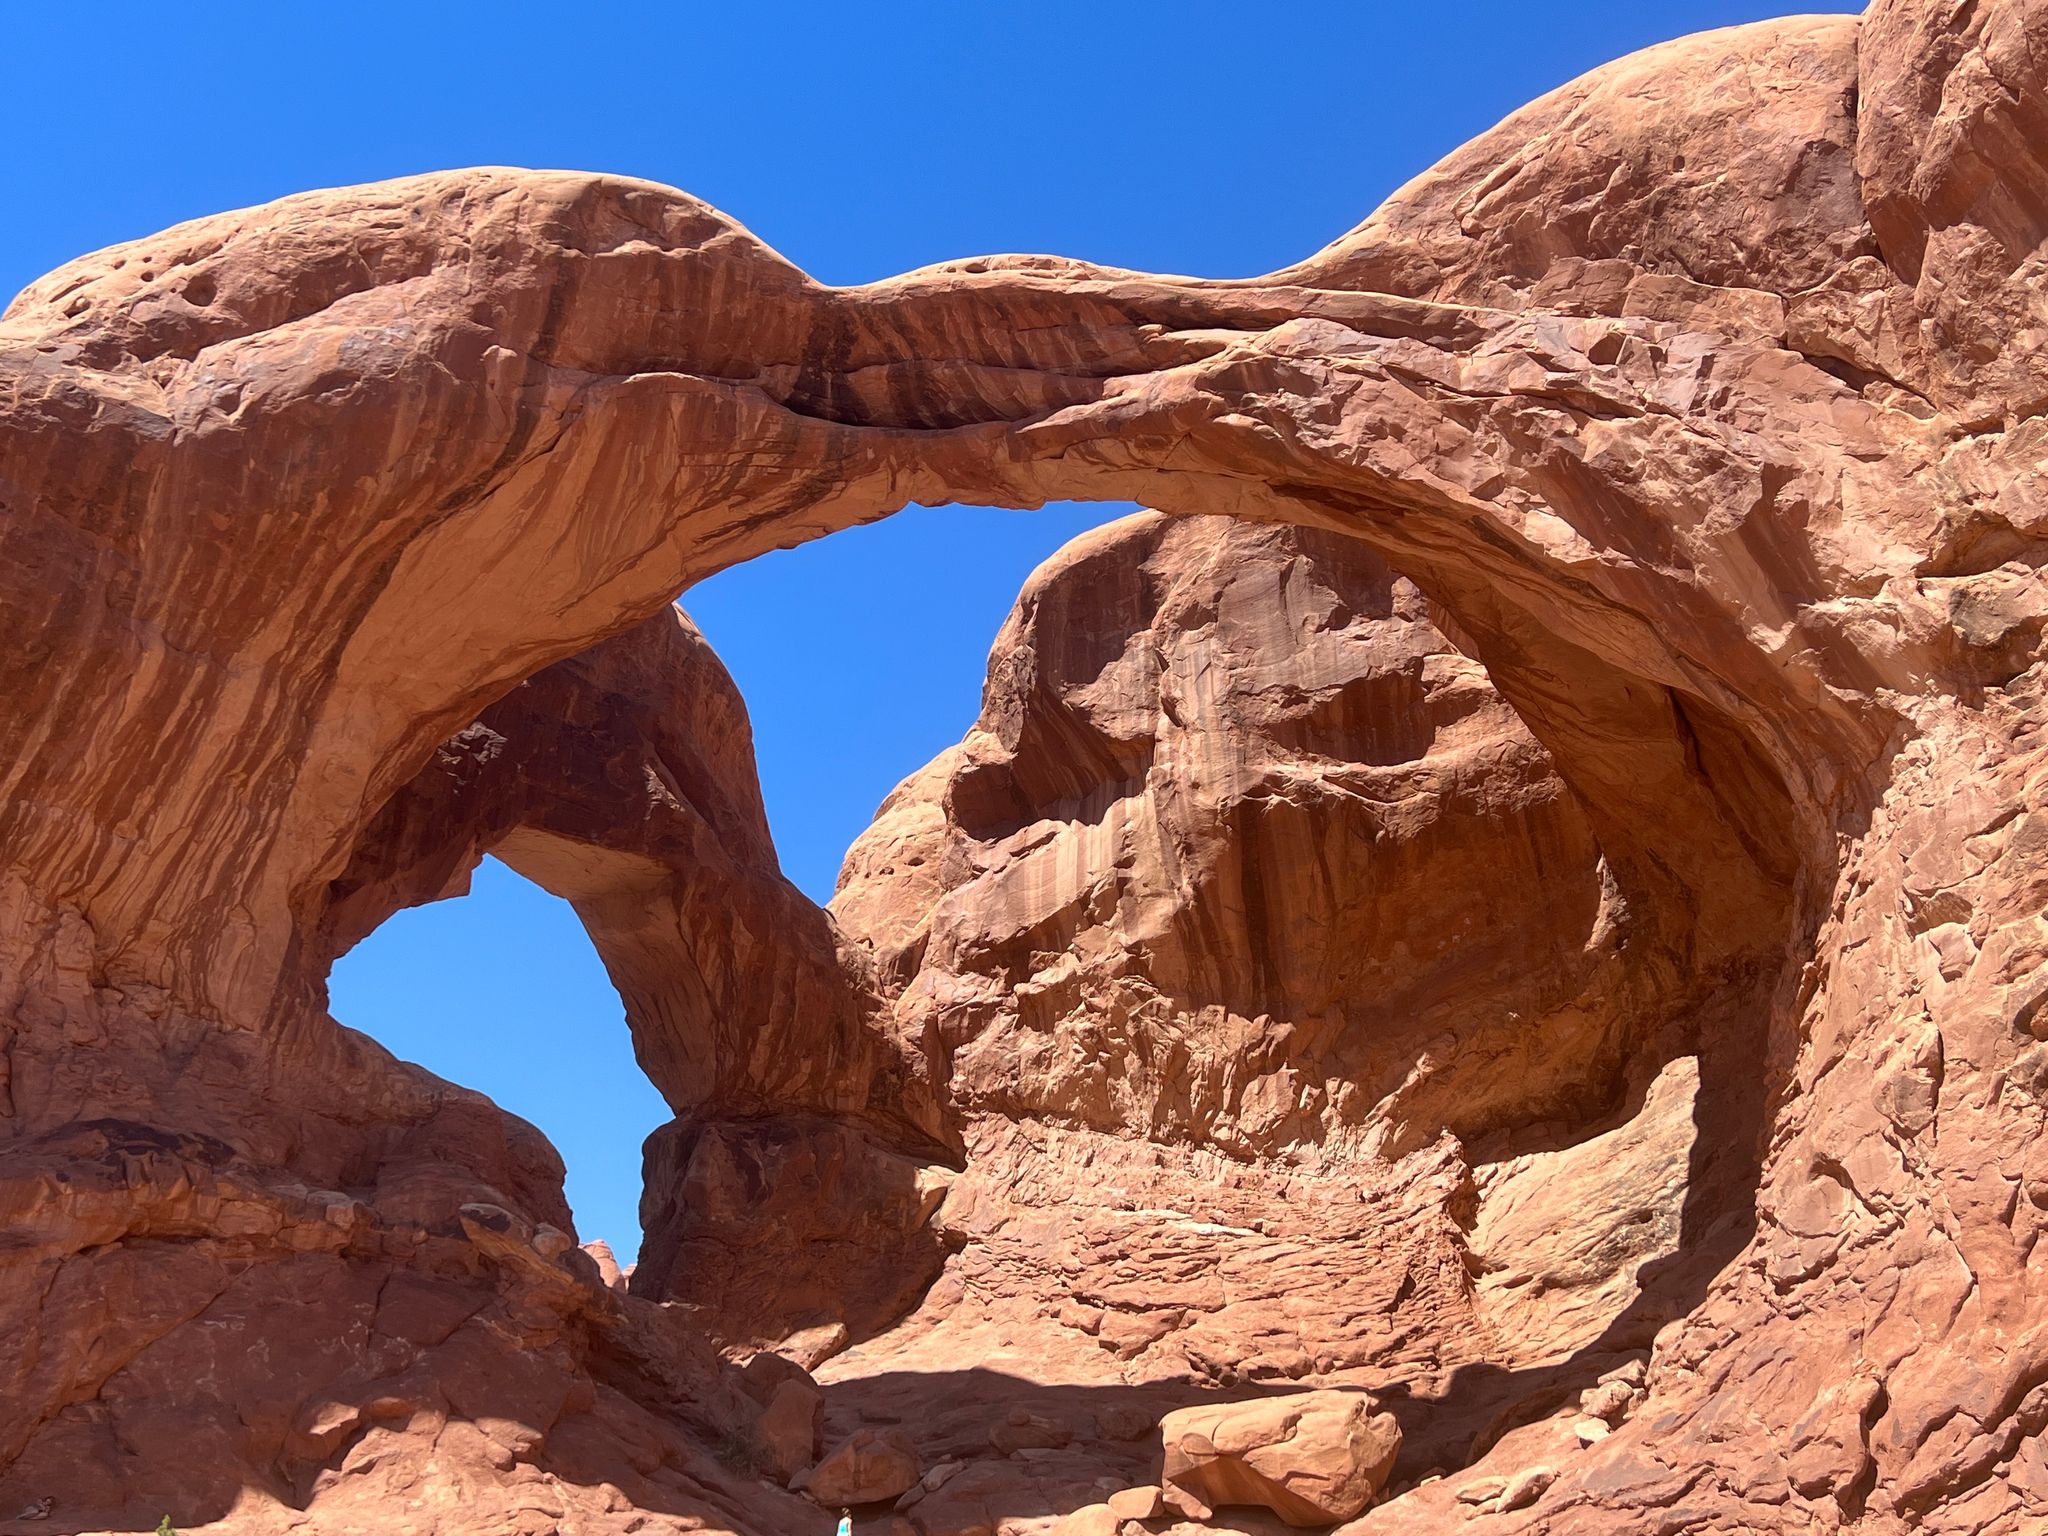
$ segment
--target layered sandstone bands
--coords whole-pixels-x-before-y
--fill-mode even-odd
[[[2043,239],[2048,233],[2048,6],[1878,0],[1865,18],[1774,22],[1651,49],[1537,102],[1412,184],[1331,249],[1269,278],[1215,284],[1020,257],[956,263],[851,291],[817,286],[720,215],[662,187],[591,177],[479,171],[296,198],[90,256],[33,286],[0,320],[0,1097],[8,1242],[0,1496],[57,1497],[72,1530],[155,1519],[162,1478],[199,1525],[361,1527],[409,1498],[423,1527],[786,1525],[795,1505],[712,1452],[746,1396],[711,1350],[825,1328],[826,1433],[897,1412],[975,1348],[1047,1380],[1075,1440],[976,1460],[906,1510],[927,1533],[1093,1504],[1085,1472],[1140,1486],[1159,1468],[1122,1430],[1229,1371],[1312,1386],[1351,1369],[1395,1382],[1405,1467],[1359,1529],[1836,1529],[2024,1530],[2043,1510],[2042,997]],[[981,864],[841,901],[841,937],[778,884],[726,717],[661,704],[693,663],[662,607],[709,570],[920,501],[1036,502],[1115,498],[1356,538],[1412,585],[1359,642],[1424,680],[1404,750],[1244,800],[1306,751],[1282,711],[1223,730],[1225,773],[1178,772],[1168,667],[1019,696],[877,829]],[[321,1004],[331,954],[393,906],[432,895],[490,846],[575,898],[630,999],[640,1053],[683,1117],[672,1166],[685,1178],[702,1148],[846,1146],[855,1221],[817,1217],[851,1255],[937,1234],[952,1257],[931,1289],[830,1319],[799,1277],[748,1321],[690,1294],[618,1297],[574,1253],[553,1155],[528,1129],[335,1028]],[[1466,847],[1520,849],[1549,817],[1557,902],[1502,965],[1528,1002],[1480,990],[1479,1035],[1408,1057],[1398,1027],[1490,973],[1420,953],[1385,1030],[1317,1027],[1390,965],[1364,932],[1332,959],[1251,944],[1250,873],[1310,901],[1301,819],[1343,827],[1358,783],[1456,779],[1459,658],[1483,667],[1498,754]],[[1409,1340],[1245,1352],[1284,1330],[1229,1318],[1206,1348],[1187,1325],[1250,1302],[1274,1316],[1336,1274],[1387,1293],[1325,1305]],[[1652,1209],[1652,1273],[1596,1262],[1542,1208]],[[1139,860],[1091,884],[1103,848],[1144,828],[1185,838],[1214,890]],[[1189,1063],[1096,1083],[1077,1042],[1121,1051],[1194,1030]],[[1203,624],[1166,602],[1097,637],[1201,651]],[[1397,827],[1392,853],[1459,844],[1441,802]],[[676,1253],[729,1241],[703,1201],[677,1208]],[[1018,838],[1045,821],[1073,859],[1042,880]],[[1571,1048],[1525,1072],[1508,1012]],[[520,713],[565,665],[566,734]],[[515,749],[507,770],[478,761],[478,725]],[[1402,1262],[1350,1271],[1330,1256],[1368,1248]]]

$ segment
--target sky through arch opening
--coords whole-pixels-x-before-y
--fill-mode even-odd
[[[908,507],[888,518],[728,568],[688,589],[680,599],[732,675],[749,710],[764,800],[783,873],[815,902],[829,901],[845,853],[898,782],[962,738],[979,710],[989,648],[1031,571],[1077,535],[1137,510],[1135,504],[1055,502],[1033,512],[958,505]]]
[[[395,1054],[487,1097],[538,1128],[556,1148],[567,1169],[565,1189],[582,1241],[606,1240],[624,1263],[631,1263],[639,1243],[640,1144],[671,1112],[636,1062],[621,1000],[572,906],[488,855],[473,872],[469,895],[398,910],[335,963],[329,981],[330,1011],[338,1021],[371,1036]]]
[[[989,647],[1032,570],[1073,538],[1136,509],[1127,503],[1055,503],[1035,512],[964,506],[911,507],[891,518],[732,567],[694,586],[680,598],[738,684],[752,721],[757,766],[779,860],[786,876],[817,904],[829,901],[844,855],[895,784],[960,739],[978,712]],[[333,1017],[450,1081],[480,1092],[540,1129],[562,1156],[580,1239],[607,1241],[625,1265],[640,1249],[641,1144],[672,1112],[637,1062],[621,999],[574,907],[494,857],[483,859],[463,897],[396,911],[336,962],[329,982]],[[935,549],[948,579],[929,579]]]

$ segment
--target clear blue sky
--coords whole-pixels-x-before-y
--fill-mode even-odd
[[[977,252],[1048,251],[1139,268],[1222,276],[1255,274],[1305,255],[1354,224],[1400,182],[1532,97],[1610,58],[1673,35],[1782,13],[1758,0],[1462,0],[1448,5],[1349,0],[1285,7],[1189,0],[885,0],[881,3],[395,4],[270,4],[21,6],[8,15],[10,154],[0,161],[0,203],[16,210],[0,242],[0,290],[7,294],[69,257],[182,220],[311,188],[479,163],[591,169],[656,178],[716,203],[822,280],[846,284]],[[961,734],[975,713],[986,648],[1025,574],[1063,541],[1124,508],[1067,506],[1029,515],[960,508],[921,510],[720,575],[685,596],[750,700],[770,815],[791,878],[823,900],[845,848],[895,781]],[[634,1066],[615,994],[568,908],[490,863],[469,898],[398,915],[336,968],[335,1015],[537,1123],[564,1153],[581,1234],[637,1248],[638,1142],[667,1112]]]

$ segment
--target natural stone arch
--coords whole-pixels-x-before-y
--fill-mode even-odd
[[[139,345],[153,367],[189,351],[195,362],[168,379],[169,439],[143,443],[141,525],[228,505],[230,529],[275,526],[269,510],[307,497],[342,569],[262,566],[274,587],[312,583],[346,619],[316,655],[290,620],[249,634],[292,768],[260,799],[200,752],[172,771],[188,789],[155,786],[203,846],[123,859],[107,876],[93,926],[121,935],[142,902],[142,933],[109,946],[199,1009],[296,1011],[318,976],[292,961],[372,812],[441,739],[513,679],[640,614],[716,562],[920,500],[1143,495],[1167,508],[1316,521],[1368,539],[1449,608],[1597,815],[1620,877],[1682,967],[1713,971],[1783,945],[1786,830],[1818,847],[1859,725],[1852,710],[1786,711],[1787,693],[1823,696],[1813,654],[1772,663],[1740,639],[1741,620],[1685,576],[1652,562],[1679,541],[1667,523],[1683,476],[1805,485],[1826,413],[1848,411],[1854,447],[1879,448],[1877,412],[1764,338],[1716,338],[1729,399],[1677,430],[1654,398],[1698,373],[1698,346],[1665,356],[1674,328],[1638,318],[1537,316],[1330,290],[1137,278],[1065,264],[976,263],[843,293],[817,288],[699,204],[635,183],[504,174],[483,184],[439,177],[376,191],[343,265],[318,259],[338,220],[322,197],[195,232],[192,246],[141,255],[208,297],[185,331]],[[1599,432],[1630,476],[1573,506],[1549,491],[1561,442]],[[265,439],[331,442],[338,460],[307,464],[306,484],[249,483],[249,465],[294,460]],[[248,927],[176,932],[184,904],[247,911]],[[490,324],[443,295],[473,286],[477,259],[492,262]],[[1786,410],[1788,369],[1813,407],[1771,436],[1748,423]],[[1559,526],[1554,507],[1612,526],[1607,552]],[[102,296],[59,275],[48,284],[90,326]],[[1740,546],[1721,554],[1733,592],[1755,589],[1754,556]],[[175,888],[207,872],[227,860],[237,899]],[[89,794],[93,768],[72,763],[62,795]],[[1694,835],[1670,847],[1658,818],[1684,821]],[[1773,779],[1808,779],[1789,807]],[[389,420],[408,449],[363,428]]]
[[[1622,547],[1605,550],[1558,526],[1522,452],[1605,415],[1633,481],[1663,495],[1702,475],[1749,487],[1769,471],[1801,486],[1831,410],[1853,417],[1841,452],[1882,450],[1881,420],[1834,379],[1757,340],[1725,343],[1730,406],[1667,431],[1653,392],[1672,387],[1654,321],[1525,317],[1334,292],[1028,270],[936,271],[845,294],[818,289],[696,203],[633,183],[504,175],[394,184],[349,222],[322,195],[137,253],[126,265],[210,279],[211,304],[182,343],[198,364],[116,334],[84,350],[135,347],[169,379],[143,408],[89,367],[63,372],[31,348],[20,430],[48,424],[41,410],[96,409],[120,437],[143,551],[220,547],[187,523],[201,504],[226,525],[236,665],[267,685],[244,699],[198,670],[178,685],[253,726],[267,707],[299,764],[282,801],[236,795],[238,764],[196,756],[173,769],[210,831],[172,833],[179,873],[150,878],[154,784],[127,809],[119,867],[81,880],[116,948],[164,956],[158,982],[245,1010],[265,1005],[290,940],[271,917],[333,868],[387,790],[509,682],[642,616],[690,578],[774,544],[877,516],[912,498],[1027,505],[1049,497],[1134,496],[1174,509],[1315,519],[1355,532],[1430,584],[1485,648],[1496,634],[1577,646],[1602,670],[1688,692],[1762,737],[1783,774],[1810,775],[1873,739],[1828,698],[1820,657],[1770,663],[1740,639],[1741,620],[1627,546],[1669,544],[1668,507],[1604,484]],[[234,848],[234,884],[257,892],[248,934],[177,935],[167,920]],[[83,803],[129,768],[38,758],[35,803]],[[29,327],[46,291],[90,326],[122,272],[79,284],[60,272],[16,308],[12,326]],[[1237,408],[1257,396],[1313,416],[1340,401],[1341,434],[1292,441]],[[340,569],[259,562],[277,516],[303,506],[291,537],[323,544]],[[1784,414],[1786,370],[1810,393],[1808,419],[1734,449],[1742,415]],[[159,728],[148,687],[103,702],[109,738]],[[490,324],[435,309],[494,259]],[[295,483],[251,470],[315,440],[332,453]],[[1589,374],[1587,410],[1551,416],[1560,387],[1544,357]],[[175,566],[150,575],[139,604],[151,616],[185,600]],[[101,626],[78,641],[142,663],[151,643]],[[320,265],[321,242],[340,221],[358,224],[343,271]],[[1586,354],[1634,344],[1645,373],[1635,381]],[[1466,442],[1453,477],[1421,451],[1439,432]],[[53,520],[78,493],[69,475],[30,511]],[[73,848],[84,870],[112,861],[113,836]],[[1590,699],[1547,711],[1531,697],[1531,718],[1601,715]],[[972,350],[938,382],[920,354]],[[1728,587],[1753,587],[1752,560],[1736,550]],[[1655,711],[1656,700],[1613,698],[1607,711]],[[355,263],[397,268],[364,288]],[[1800,797],[1828,801],[1840,770]],[[646,291],[663,295],[646,323],[635,324]]]
[[[1267,280],[1208,284],[1029,259],[958,263],[855,291],[820,289],[703,206],[651,186],[580,177],[477,172],[291,200],[94,256],[37,284],[0,323],[10,715],[1,725],[11,1112],[17,1137],[61,1130],[77,1048],[98,1047],[98,1099],[208,1135],[228,1118],[205,1084],[238,1072],[258,1104],[232,1128],[247,1154],[334,1182],[449,1106],[417,1095],[315,1157],[295,1122],[309,1086],[382,1082],[311,1009],[323,903],[390,793],[509,685],[644,618],[693,573],[922,499],[1030,505],[1056,494],[1323,522],[1365,537],[1450,610],[1593,811],[1673,949],[1770,992],[1768,1237],[1671,1345],[1664,1472],[1552,1495],[1591,1521],[1701,1485],[1720,1507],[1750,1509],[1753,1468],[1731,1467],[1706,1408],[1714,1380],[1804,1353],[1877,1362],[1815,1408],[1813,1370],[1775,1375],[1749,1407],[1797,1495],[1918,1515],[1987,1490],[2039,1418],[2028,1183],[2037,932],[2038,779],[2022,732],[2040,634],[2040,349],[1998,346],[2038,310],[2042,8],[2022,1],[1955,10],[1897,0],[1863,20],[1780,23],[1677,44],[1565,88],[1406,191],[1329,254]],[[1937,1349],[1902,1348],[1903,1320],[1866,1327],[1860,1300],[1904,1265],[1938,1298]],[[536,1210],[547,1194],[510,1153],[498,1182]],[[1725,112],[1729,83],[1772,88],[1770,112]],[[1674,179],[1694,135],[1713,182]],[[1645,82],[1709,82],[1646,107]]]

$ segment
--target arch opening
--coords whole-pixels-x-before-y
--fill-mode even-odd
[[[816,1247],[819,1205],[870,1203],[926,1220],[941,1187],[980,1177],[975,1160],[1010,1161],[1001,1178],[1025,1179],[1031,1162],[991,1141],[986,1123],[1041,1123],[1068,1137],[1133,1136],[1242,1169],[1304,1138],[1301,1103],[1246,1134],[1193,1135],[1194,1104],[1160,1119],[1157,1099],[1131,1119],[1134,1098],[1055,1102],[1076,1080],[1056,1073],[990,1096],[957,1075],[963,1056],[1032,1050],[1061,1039],[1047,962],[1096,944],[1105,911],[1088,909],[1070,869],[1123,885],[1107,906],[1132,907],[1129,869],[1098,845],[1088,866],[1085,837],[1127,834],[1143,817],[1129,805],[1158,773],[1161,725],[1103,728],[1136,651],[1167,649],[1160,627],[1214,637],[1226,604],[1218,595],[1265,560],[1294,573],[1274,583],[1277,604],[1320,562],[1347,569],[1308,627],[1384,644],[1376,624],[1428,627],[1437,669],[1486,691],[1577,830],[1532,833],[1541,851],[1527,878],[1569,886],[1571,852],[1582,851],[1586,913],[1577,944],[1595,959],[1537,1005],[1542,1027],[1563,1032],[1513,1043],[1521,1000],[1459,1001],[1474,1018],[1491,1007],[1492,1044],[1404,1083],[1398,1071],[1375,1083],[1357,1057],[1336,1071],[1382,1110],[1349,1121],[1354,1146],[1332,1152],[1328,1126],[1306,1137],[1333,1166],[1359,1151],[1415,1172],[1449,1135],[1454,1189],[1438,1206],[1481,1290],[1494,1298],[1493,1326],[1510,1321],[1527,1335],[1518,1354],[1468,1360],[1401,1410],[1414,1456],[1462,1462],[1528,1415],[1588,1385],[1593,1374],[1641,1350],[1661,1325],[1684,1313],[1745,1242],[1753,1224],[1764,1057],[1786,955],[1796,951],[1794,815],[1784,786],[1742,728],[1701,698],[1627,675],[1418,561],[1437,580],[1419,587],[1322,516],[1229,525],[1229,519],[1152,517],[1144,553],[1105,559],[1093,545],[1129,536],[1099,528],[1040,572],[991,656],[983,719],[975,729],[996,744],[917,790],[915,773],[877,823],[879,865],[855,845],[834,909],[879,990],[859,1011],[858,1030],[946,1043],[911,1069],[919,1137],[906,1141],[871,1098],[850,1105],[808,1099],[770,1135],[761,1122],[777,1118],[774,1096],[696,1105],[648,1162],[650,1204],[683,1189],[722,1203],[722,1229],[701,1224],[680,1243],[730,1251],[749,1225],[772,1222]],[[968,862],[1008,859],[1002,845],[1048,838],[1080,861],[1069,867],[1063,914],[1017,929],[1010,954],[989,935],[952,931],[934,962],[930,913],[905,923],[861,889],[899,873],[908,844],[891,815],[933,813],[979,850]],[[715,1271],[764,1311],[723,1324],[740,1349],[791,1349],[844,1385],[849,1405],[887,1415],[892,1389],[861,1383],[892,1345],[880,1335],[916,1316],[940,1255],[887,1244],[836,1249],[835,1276],[858,1291],[860,1279],[891,1275],[852,1318],[805,1286],[739,1283],[730,1265]],[[1344,1037],[1385,1027],[1399,1000],[1367,1024],[1307,1011],[1246,955],[1239,975],[1162,978],[1171,968],[1168,930],[1147,930],[1139,985],[1115,998],[1118,1033],[1087,1048],[1135,1060],[1147,1051],[1143,1009],[1187,1005],[1187,1019],[1226,1034],[1281,1023],[1290,1038],[1245,1075],[1271,1084]],[[1422,668],[1312,679],[1303,708],[1263,723],[1274,745],[1356,770],[1401,768],[1426,755],[1443,724],[1427,718]],[[1588,1286],[1603,1299],[1577,1308],[1521,1304],[1514,1264],[1585,1266],[1587,1252],[1547,1250],[1525,1212],[1530,1190],[1555,1185],[1608,1205],[1629,1272]],[[1317,857],[1314,846],[1269,818],[1223,819],[1209,835],[1238,845],[1227,899],[1240,903],[1258,889],[1257,865]],[[1001,1006],[948,1019],[901,1013],[903,998],[936,973],[1041,1000],[1003,1018]],[[1252,945],[1286,949],[1290,923],[1327,921],[1347,897],[1327,888],[1258,914]],[[1266,1360],[1246,1370],[1198,1353],[1182,1362],[1187,1378],[1214,1387],[1287,1379],[1299,1367]],[[1475,1104],[1469,1058],[1518,1051],[1529,1081]],[[1248,541],[1203,569],[1200,559],[1159,557],[1160,529],[1207,526],[1218,543]],[[672,1251],[648,1278],[646,1294],[699,1299],[689,1260]],[[1394,1051],[1440,1051],[1456,1003]],[[879,1182],[817,1185],[801,1170],[861,1164]],[[1005,694],[1004,669],[1028,652],[1032,681]],[[1544,1060],[1543,1043],[1583,1053],[1579,1071]],[[1243,949],[1210,923],[1201,940],[1218,956]],[[859,1148],[830,1143],[849,1119],[869,1138]],[[802,1262],[776,1247],[775,1268],[785,1280]],[[945,1247],[987,1245],[945,1228]],[[1391,880],[1427,879],[1427,857]],[[1515,889],[1512,899],[1543,905],[1541,889]],[[1606,1179],[1600,1165],[1620,1162],[1633,1178]],[[1001,881],[977,888],[1001,910]]]
[[[1077,538],[1026,591],[990,662],[974,760],[947,767],[931,809],[987,862],[1050,828],[1093,829],[1063,855],[1109,908],[1180,903],[1174,921],[1116,933],[1139,957],[1084,1001],[1119,1020],[1109,1055],[1146,1056],[1144,1009],[1248,1037],[1217,1059],[1265,1092],[1319,1063],[1313,1094],[1252,1123],[1239,1088],[1212,1135],[1195,1124],[1218,1106],[1130,1097],[1060,1105],[1057,1071],[1024,1093],[985,1094],[959,1062],[1066,1029],[1043,959],[1103,945],[1104,914],[1067,906],[1008,936],[951,932],[935,961],[930,914],[902,925],[861,889],[835,903],[836,924],[783,879],[756,781],[751,729],[738,692],[691,622],[668,611],[519,685],[445,746],[435,766],[388,803],[330,902],[336,923],[486,846],[577,907],[625,1000],[639,1058],[678,1116],[648,1147],[643,1215],[657,1239],[641,1290],[701,1306],[708,1291],[748,1298],[708,1327],[738,1348],[860,1346],[913,1313],[961,1236],[930,1224],[935,1204],[977,1154],[974,1125],[995,1116],[1163,1141],[1243,1163],[1301,1144],[1400,1163],[1456,1138],[1462,1177],[1523,1193],[1581,1146],[1640,1143],[1690,1172],[1655,1176],[1654,1297],[1616,1287],[1601,1330],[1549,1319],[1550,1336],[1605,1360],[1686,1307],[1746,1234],[1760,1106],[1756,1073],[1789,914],[1791,855],[1757,835],[1791,821],[1783,789],[1742,731],[1706,704],[1592,658],[1455,568],[1416,558],[1420,587],[1380,558],[1390,539],[1284,495],[1257,521],[1161,517],[1094,579],[1108,528]],[[1216,699],[1171,699],[1174,648],[1279,643],[1294,666],[1325,663],[1245,619],[1262,604],[1338,646],[1368,651],[1405,626],[1435,638],[1394,667],[1262,682],[1301,697],[1261,725],[1269,751],[1368,775],[1425,761],[1442,730],[1427,695],[1457,673],[1528,752],[1551,821],[1532,831],[1526,884],[1565,873],[1534,926],[1575,934],[1566,954],[1500,948],[1517,915],[1496,901],[1463,940],[1439,947],[1407,990],[1357,977],[1305,1000],[1283,975],[1291,932],[1357,902],[1340,877],[1307,896],[1286,890],[1289,862],[1327,863],[1327,852],[1250,796],[1208,798],[1210,827],[1171,833],[1230,847],[1223,864],[1144,894],[1099,839],[1163,825],[1140,802],[1194,740],[1223,741],[1242,716],[1188,724]],[[778,1285],[745,1282],[727,1257],[769,1225],[810,1250],[838,1252],[845,1297],[822,1296],[799,1255],[777,1260]],[[1033,994],[1031,1009],[938,1019],[903,1013],[903,996],[928,976]],[[1513,1241],[1480,1190],[1442,1206],[1477,1269],[1497,1274]],[[1441,978],[1461,943],[1548,979],[1533,992]],[[1455,903],[1413,922],[1386,903],[1352,948],[1397,947],[1459,921]],[[1370,864],[1380,884],[1426,890],[1433,858],[1464,858],[1455,841]],[[1518,1370],[1486,1366],[1457,1419],[1529,1396]],[[1132,657],[1144,655],[1147,725],[1111,720]],[[1471,1076],[1488,1054],[1522,1063],[1523,1083]],[[1290,571],[1255,598],[1228,595],[1267,568]],[[1210,951],[1196,972],[1172,956]],[[1036,680],[1011,687],[1021,656]]]
[[[581,1243],[605,1242],[624,1267],[634,1263],[639,1245],[638,1200],[642,1141],[670,1112],[633,1058],[622,1002],[571,903],[490,855],[464,879],[465,889],[394,913],[335,962],[329,977],[330,1010],[337,1021],[369,1035],[396,1055],[476,1093],[536,1128],[561,1157],[566,1200]]]

